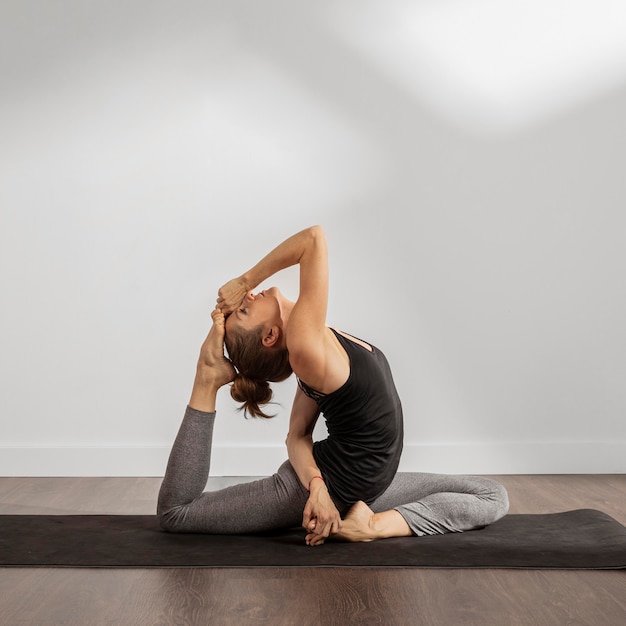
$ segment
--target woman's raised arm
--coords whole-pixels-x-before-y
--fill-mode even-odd
[[[218,292],[217,307],[226,315],[230,314],[235,308],[239,306],[246,294],[268,278],[282,270],[300,263],[300,298],[312,287],[319,293],[320,279],[320,268],[324,273],[324,312],[324,321],[326,309],[328,280],[325,238],[324,232],[321,226],[312,226],[293,235],[284,241],[259,261],[256,265],[240,276],[231,280],[221,287]],[[312,267],[320,261],[324,262],[322,268]],[[320,260],[320,243],[323,250]]]

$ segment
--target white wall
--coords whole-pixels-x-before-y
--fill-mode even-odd
[[[216,289],[293,231],[317,222],[326,226],[331,256],[330,323],[379,345],[390,358],[405,408],[406,440],[402,469],[478,473],[626,472],[626,294],[624,288],[626,212],[626,73],[543,108],[489,127],[489,115],[473,125],[458,91],[451,109],[424,95],[429,71],[412,74],[404,49],[404,72],[393,72],[394,57],[376,45],[377,19],[357,21],[361,10],[403,9],[399,2],[144,2],[13,1],[0,4],[0,475],[161,475],[190,391],[198,348],[208,329]],[[267,475],[282,461],[293,380],[276,388],[279,415],[272,421],[244,420],[225,390],[219,399],[212,474]],[[296,274],[289,270],[275,280],[288,295],[296,296]],[[411,3],[428,11],[433,3]]]

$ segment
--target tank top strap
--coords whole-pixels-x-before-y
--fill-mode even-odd
[[[306,396],[312,399],[317,402],[318,402],[327,395],[314,389],[305,383],[305,382],[298,378],[297,380],[299,388],[301,389]]]

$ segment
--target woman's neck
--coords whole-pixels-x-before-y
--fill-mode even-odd
[[[295,304],[295,303],[289,300],[283,298],[279,302],[281,322],[282,322],[283,332],[286,332],[291,312]]]

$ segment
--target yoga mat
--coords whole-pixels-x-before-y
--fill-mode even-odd
[[[626,528],[605,513],[590,508],[554,514],[526,514],[508,515],[490,526],[469,532],[423,537],[395,538],[367,543],[328,542],[322,546],[310,547],[304,543],[304,531],[300,529],[257,535],[224,535],[174,534],[161,531],[156,516],[97,515],[0,515],[0,566],[29,567],[133,567],[137,568],[190,567],[362,567],[517,568],[588,569],[626,569]]]

